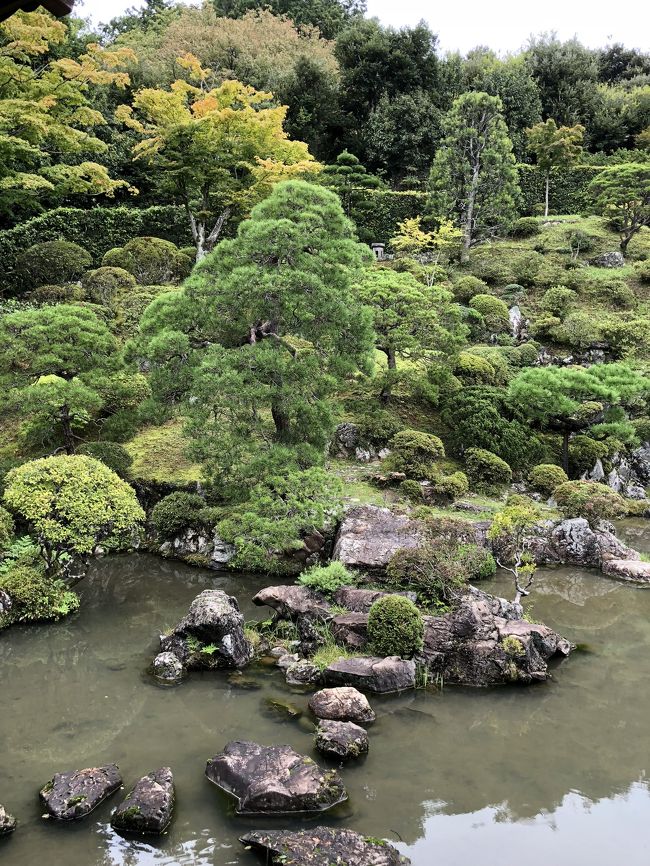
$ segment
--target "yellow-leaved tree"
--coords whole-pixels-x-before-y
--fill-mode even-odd
[[[233,212],[245,216],[255,204],[267,195],[274,184],[287,178],[311,174],[320,170],[304,142],[290,140],[283,128],[287,107],[274,105],[272,93],[260,91],[232,79],[211,87],[209,70],[202,68],[197,58],[189,53],[177,61],[187,71],[190,81],[177,80],[167,89],[142,88],[134,95],[133,106],[119,106],[115,116],[141,136],[134,148],[134,159],[144,160],[155,169],[159,188],[184,206],[187,213],[199,260],[214,247],[226,222]]]

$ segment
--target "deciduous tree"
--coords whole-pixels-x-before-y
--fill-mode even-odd
[[[526,130],[529,150],[535,155],[537,164],[544,173],[545,179],[545,209],[544,216],[547,217],[549,212],[549,192],[551,171],[555,168],[566,168],[577,161],[582,153],[582,144],[585,128],[579,124],[572,127],[564,126],[558,127],[554,119],[548,118],[545,123],[540,123]]]

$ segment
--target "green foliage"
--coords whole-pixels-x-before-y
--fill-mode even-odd
[[[454,374],[466,385],[492,385],[496,384],[496,372],[494,366],[485,358],[471,352],[461,352],[457,357],[454,369]]]
[[[489,288],[486,282],[473,275],[469,274],[460,277],[454,281],[452,289],[454,295],[460,303],[467,303],[474,297],[489,294]]]
[[[103,266],[86,273],[82,280],[83,287],[93,302],[112,307],[117,297],[126,290],[132,289],[136,284],[136,279],[130,272],[121,267]]]
[[[449,475],[436,478],[432,485],[432,489],[436,494],[447,498],[451,501],[458,499],[467,493],[469,489],[469,480],[464,472],[458,471]]]
[[[200,515],[205,506],[205,500],[199,495],[181,491],[176,491],[161,499],[154,507],[151,513],[151,522],[159,536],[166,539],[171,539],[190,527],[196,527],[202,523]]]
[[[603,170],[601,166],[579,165],[563,169],[562,171],[553,173],[553,180],[549,192],[550,201],[549,212],[555,214],[571,214],[582,213],[586,210],[589,199],[588,186],[592,179]],[[545,172],[537,166],[526,164],[517,164],[518,180],[521,192],[521,211],[526,214],[544,214],[545,188]]]
[[[512,269],[511,264],[507,256],[502,252],[496,255],[481,251],[480,248],[471,257],[469,265],[472,274],[489,285],[497,287],[512,283],[515,278]]]
[[[569,455],[569,467],[571,474],[575,476],[591,470],[598,459],[603,459],[607,454],[607,447],[605,443],[598,441],[590,436],[578,434],[572,437],[569,443],[568,449]]]
[[[377,447],[385,447],[395,434],[403,430],[403,425],[395,415],[385,410],[374,408],[370,411],[366,412],[357,419],[357,424],[361,442]]]
[[[26,522],[37,538],[48,569],[53,567],[65,554],[88,555],[101,540],[113,544],[122,544],[128,541],[144,517],[144,513],[138,503],[133,489],[106,466],[88,456],[55,456],[31,461],[11,470],[7,475],[4,496],[4,503]]]
[[[538,220],[533,217],[521,217],[515,221],[511,229],[511,233],[514,237],[523,238],[529,238],[541,234],[541,228]]]
[[[509,330],[510,325],[507,305],[500,299],[488,294],[479,294],[470,299],[469,306],[481,314],[485,322],[487,329],[493,332],[501,332]]]
[[[635,276],[645,285],[650,285],[650,260],[636,262],[634,266]]]
[[[586,519],[591,526],[596,526],[602,520],[611,520],[619,518],[625,515],[627,511],[625,501],[622,496],[603,484],[589,481],[567,481],[556,488],[553,493],[553,497],[556,501],[558,507],[566,518],[582,517]]]
[[[326,595],[332,595],[340,588],[344,586],[354,586],[357,579],[356,575],[344,566],[342,562],[332,561],[326,566],[317,565],[313,566],[305,571],[298,579],[299,583]]]
[[[608,218],[619,233],[621,250],[625,253],[630,240],[645,226],[650,226],[650,163],[629,163],[606,168],[590,182],[589,191],[594,205],[598,212]]]
[[[565,286],[559,285],[550,288],[545,292],[540,301],[540,307],[551,315],[560,319],[564,318],[572,305],[577,299],[577,293]]]
[[[537,491],[549,497],[558,486],[568,481],[568,477],[565,471],[561,467],[554,464],[539,464],[532,469],[529,477],[532,487]]]
[[[558,127],[553,118],[548,118],[545,122],[541,122],[526,131],[529,150],[535,155],[537,164],[545,174],[546,180],[545,207],[544,216],[548,216],[549,208],[549,189],[552,169],[565,168],[578,160],[582,152],[582,144],[585,128],[579,124],[571,127],[565,126]]]
[[[102,261],[102,270],[107,267],[124,270],[131,274],[140,285],[166,284],[179,282],[189,276],[194,260],[178,250],[172,242],[156,237],[137,237],[130,240],[122,247],[110,249],[104,255]]]
[[[14,534],[15,527],[13,519],[10,513],[5,509],[0,506],[0,552],[4,551],[9,546]]]
[[[435,473],[435,463],[444,456],[444,447],[442,442],[437,436],[414,430],[404,430],[394,435],[390,442],[391,453],[386,462],[390,464],[392,470],[405,473],[408,477],[418,480],[430,478]]]
[[[379,242],[387,243],[395,234],[399,224],[407,219],[416,217],[422,213],[427,201],[426,193],[413,190],[406,191],[363,189],[354,189],[350,195],[350,216],[357,228],[360,240],[366,243]]]
[[[5,624],[0,617],[0,626],[15,622],[26,622],[48,620],[56,620],[77,610],[79,606],[79,597],[67,589],[63,581],[50,578],[37,565],[17,564],[5,573],[0,575],[0,589],[7,593],[12,601],[12,607],[5,619]]]
[[[133,462],[133,459],[124,446],[118,443],[109,441],[87,442],[79,448],[79,453],[84,454],[98,460],[111,469],[122,478],[128,478],[130,474],[130,468]]]
[[[373,652],[382,657],[395,655],[408,659],[419,652],[423,645],[424,625],[422,616],[416,606],[407,597],[396,595],[388,595],[379,599],[371,606],[368,619],[368,639]]]
[[[77,244],[61,240],[54,240],[34,244],[23,252],[17,257],[16,266],[17,278],[25,289],[34,289],[44,284],[61,284],[78,280],[86,269],[92,264],[92,258],[86,250]]]
[[[472,485],[478,489],[488,493],[497,492],[512,481],[512,471],[509,465],[494,453],[482,448],[469,448],[465,453],[467,473]]]
[[[399,491],[402,496],[414,502],[423,502],[423,491],[419,482],[412,479],[405,479],[399,486]]]

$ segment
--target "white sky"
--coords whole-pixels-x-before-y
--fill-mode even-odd
[[[385,24],[397,27],[415,24],[423,18],[439,36],[442,49],[466,51],[477,45],[486,45],[502,53],[519,49],[531,34],[555,30],[563,40],[577,35],[582,43],[597,48],[610,42],[621,42],[628,47],[636,47],[646,51],[650,49],[650,6],[646,0],[629,0],[617,9],[601,0],[463,0],[445,0],[437,4],[420,0],[367,0],[368,15],[377,17]],[[80,15],[91,16],[94,21],[106,21],[124,11],[127,7],[141,5],[137,0],[85,0],[76,5]]]

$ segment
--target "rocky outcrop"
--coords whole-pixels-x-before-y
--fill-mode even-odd
[[[405,548],[411,549],[420,546],[422,539],[422,529],[419,522],[403,515],[393,513],[390,509],[369,505],[364,505],[349,509],[343,519],[336,538],[333,557],[350,567],[373,569],[383,569],[398,550]]]
[[[162,834],[171,822],[174,807],[175,795],[172,771],[169,767],[162,767],[140,779],[120,806],[116,809],[111,819],[112,826],[118,831],[148,834]]]
[[[345,608],[351,612],[368,613],[375,601],[387,595],[402,595],[415,602],[417,597],[415,592],[408,592],[410,591],[390,593],[379,590],[365,589],[353,587],[342,587],[333,594],[333,601],[337,606]]]
[[[348,459],[355,455],[356,450],[361,446],[361,438],[359,428],[356,424],[349,422],[343,422],[336,427],[329,448],[330,454],[334,457],[339,457]]]
[[[162,652],[155,657],[152,668],[154,676],[158,679],[164,682],[171,683],[180,682],[185,674],[185,669],[178,657],[171,652]]]
[[[220,590],[204,590],[193,601],[187,614],[176,626],[170,634],[161,637],[160,644],[162,653],[170,653],[176,656],[181,664],[188,669],[240,668],[249,663],[253,656],[253,647],[244,635],[244,621],[236,599]]]
[[[237,813],[242,814],[275,814],[319,812],[330,808],[348,797],[339,775],[332,771],[324,771],[311,759],[298,753],[288,745],[264,746],[252,742],[232,741],[226,745],[225,750],[207,762],[206,776],[212,782],[238,799]]]
[[[309,701],[309,708],[317,718],[327,720],[362,723],[366,724],[375,721],[376,717],[366,697],[354,687],[340,687],[322,689],[314,694]]]
[[[11,833],[15,831],[17,823],[14,817],[6,812],[4,806],[0,805],[0,837]]]
[[[363,656],[344,659],[340,659],[326,668],[323,674],[324,681],[331,686],[352,686],[365,690],[377,693],[390,693],[415,688],[415,662],[411,660],[404,660],[396,656],[392,656],[385,658]]]
[[[645,584],[650,583],[650,562],[646,562],[641,560],[621,559],[610,559],[603,563],[602,570],[606,575],[630,582]]]
[[[330,605],[324,596],[307,587],[295,585],[291,586],[280,585],[267,587],[258,592],[253,598],[253,603],[259,606],[268,606],[277,612],[280,617],[295,621],[306,614],[316,618],[328,618],[330,614]]]
[[[555,523],[548,521],[534,528],[530,541],[531,552],[537,564],[571,564],[586,567],[600,568],[608,559],[639,559],[639,554],[620,541],[613,532],[613,527],[603,524],[597,528],[592,528],[585,518],[572,518]],[[499,555],[498,543],[495,547],[495,554]]]
[[[362,613],[352,612],[352,613],[337,615],[333,617],[329,624],[330,630],[333,636],[339,644],[355,650],[363,648],[367,644],[368,638],[368,613]]]
[[[323,827],[317,827],[312,829],[297,832],[285,831],[258,831],[245,834],[240,840],[243,844],[264,853],[266,864],[290,863],[294,866],[331,866],[338,864],[349,866],[409,866],[410,860],[402,855],[390,844],[374,839],[366,838],[355,832],[347,829]]]
[[[424,645],[422,658],[430,675],[447,683],[479,687],[515,682],[530,683],[548,679],[548,660],[555,656],[567,656],[573,647],[570,643],[545,625],[528,622],[522,618],[522,611],[520,606],[472,588],[471,592],[462,598],[450,613],[437,617],[425,617]]]
[[[623,255],[620,251],[608,251],[591,259],[589,263],[596,267],[611,269],[625,267],[625,259]]]
[[[650,442],[644,442],[641,446],[633,451],[630,456],[630,464],[636,478],[641,485],[650,485]]]
[[[218,570],[225,568],[236,553],[234,546],[222,540],[216,531],[211,535],[204,529],[190,527],[171,540],[164,542],[158,549],[163,556],[171,557],[184,560],[190,558],[194,559],[200,557],[204,559],[206,566]]]
[[[41,790],[39,796],[49,815],[60,820],[73,820],[85,817],[105,799],[122,785],[122,779],[116,764],[110,764],[95,768],[88,768],[76,771],[57,773]]]
[[[8,593],[0,589],[0,617],[4,616],[10,612],[13,606],[12,600]]]
[[[314,745],[316,749],[330,759],[346,761],[358,758],[369,751],[369,742],[368,735],[365,729],[351,722],[347,722],[328,720],[320,720],[315,735]]]

